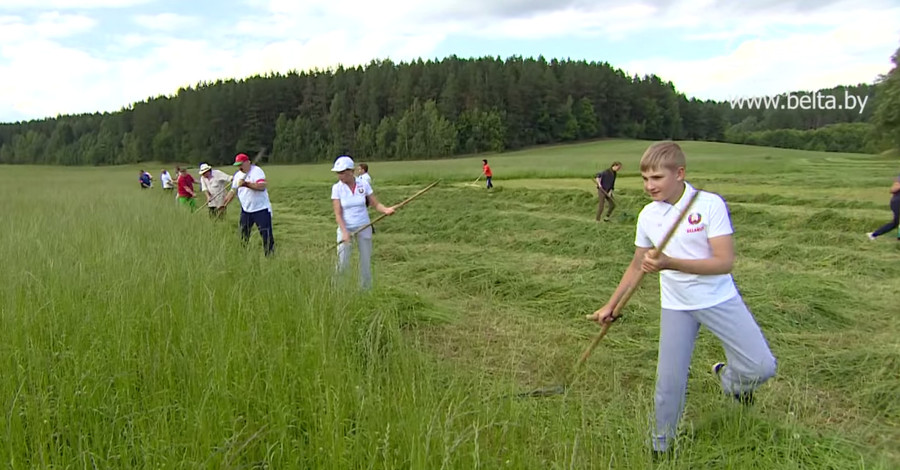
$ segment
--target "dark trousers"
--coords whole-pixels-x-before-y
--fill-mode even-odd
[[[609,218],[615,207],[615,201],[610,197],[605,194],[602,190],[598,188],[598,196],[599,200],[598,209],[596,217],[597,221],[601,220],[602,213],[606,202],[609,201],[609,206],[606,217]]]
[[[488,188],[488,189],[493,187],[492,182],[492,177],[486,177],[486,188]]]
[[[272,227],[272,222],[271,213],[267,208],[259,211],[249,213],[242,210],[240,216],[240,225],[243,242],[245,247],[249,240],[252,227],[255,223],[262,238],[265,255],[268,256],[274,252],[274,237]]]
[[[886,233],[899,227],[900,225],[900,198],[893,198],[890,203],[890,207],[893,213],[893,218],[892,222],[886,224],[881,227],[871,234],[876,237]],[[900,238],[900,234],[898,234],[898,238]]]

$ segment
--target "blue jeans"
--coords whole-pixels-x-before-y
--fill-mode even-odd
[[[252,226],[256,225],[263,241],[265,255],[268,256],[274,252],[274,237],[272,227],[272,223],[271,212],[267,209],[248,213],[242,210],[240,216],[240,226],[243,242],[245,247],[249,240]]]
[[[900,198],[896,198],[898,199],[893,199],[890,203],[890,207],[893,213],[893,218],[892,222],[886,224],[878,229],[872,233],[872,236],[875,237],[882,235],[896,228],[900,225]],[[900,232],[898,232],[898,238],[900,238]]]

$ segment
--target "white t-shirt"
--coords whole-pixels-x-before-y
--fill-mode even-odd
[[[373,193],[371,186],[361,178],[357,178],[354,190],[344,183],[339,181],[332,186],[331,200],[339,199],[342,208],[344,221],[348,229],[359,227],[368,224],[370,220],[366,204],[366,198]]]
[[[238,187],[238,184],[242,181],[253,183],[265,181],[265,174],[263,170],[255,165],[251,165],[249,172],[245,174],[243,171],[239,170],[234,174],[232,181],[232,188],[236,189],[238,198],[244,212],[256,212],[265,209],[272,211],[267,189],[262,191],[253,190],[246,187]]]
[[[361,175],[358,178],[364,180],[371,188],[372,184],[372,179],[369,174],[370,173],[365,173]]]
[[[208,205],[210,207],[219,207],[223,205],[226,193],[226,189],[231,181],[231,176],[224,172],[217,169],[213,169],[208,172],[210,176],[200,175],[199,179],[201,183],[201,190],[209,192],[210,199]]]
[[[690,213],[680,224],[663,253],[671,258],[692,259],[703,259],[711,257],[712,252],[708,239],[714,237],[732,234],[733,229],[725,201],[719,195],[703,191],[696,199]],[[738,292],[731,274],[711,275],[701,275],[685,273],[673,270],[662,270],[660,274],[661,305],[663,309],[682,310],[693,310],[711,307],[734,297]],[[673,223],[678,219],[693,193],[697,190],[685,182],[685,191],[680,199],[674,206],[664,201],[653,201],[644,207],[638,217],[636,231],[635,246],[653,249],[660,244]]]
[[[161,174],[161,183],[163,188],[174,188],[174,183],[169,173],[167,172]]]

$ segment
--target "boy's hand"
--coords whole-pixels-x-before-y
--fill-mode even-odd
[[[655,249],[650,249],[645,255],[641,266],[643,273],[651,273],[658,272],[662,270],[668,269],[670,258],[664,254],[661,253]]]
[[[591,315],[587,315],[586,318],[601,324],[615,322],[615,318],[611,315],[613,314],[613,309],[610,305],[605,305]]]

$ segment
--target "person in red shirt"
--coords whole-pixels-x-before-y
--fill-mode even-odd
[[[483,161],[483,174],[485,175],[487,183],[487,189],[489,189],[493,187],[492,182],[492,172],[489,165],[488,166],[488,162],[485,158]]]
[[[194,188],[195,180],[188,172],[186,168],[179,168],[177,183],[178,198],[177,199],[179,203],[190,208],[192,212],[196,210],[195,193]]]

